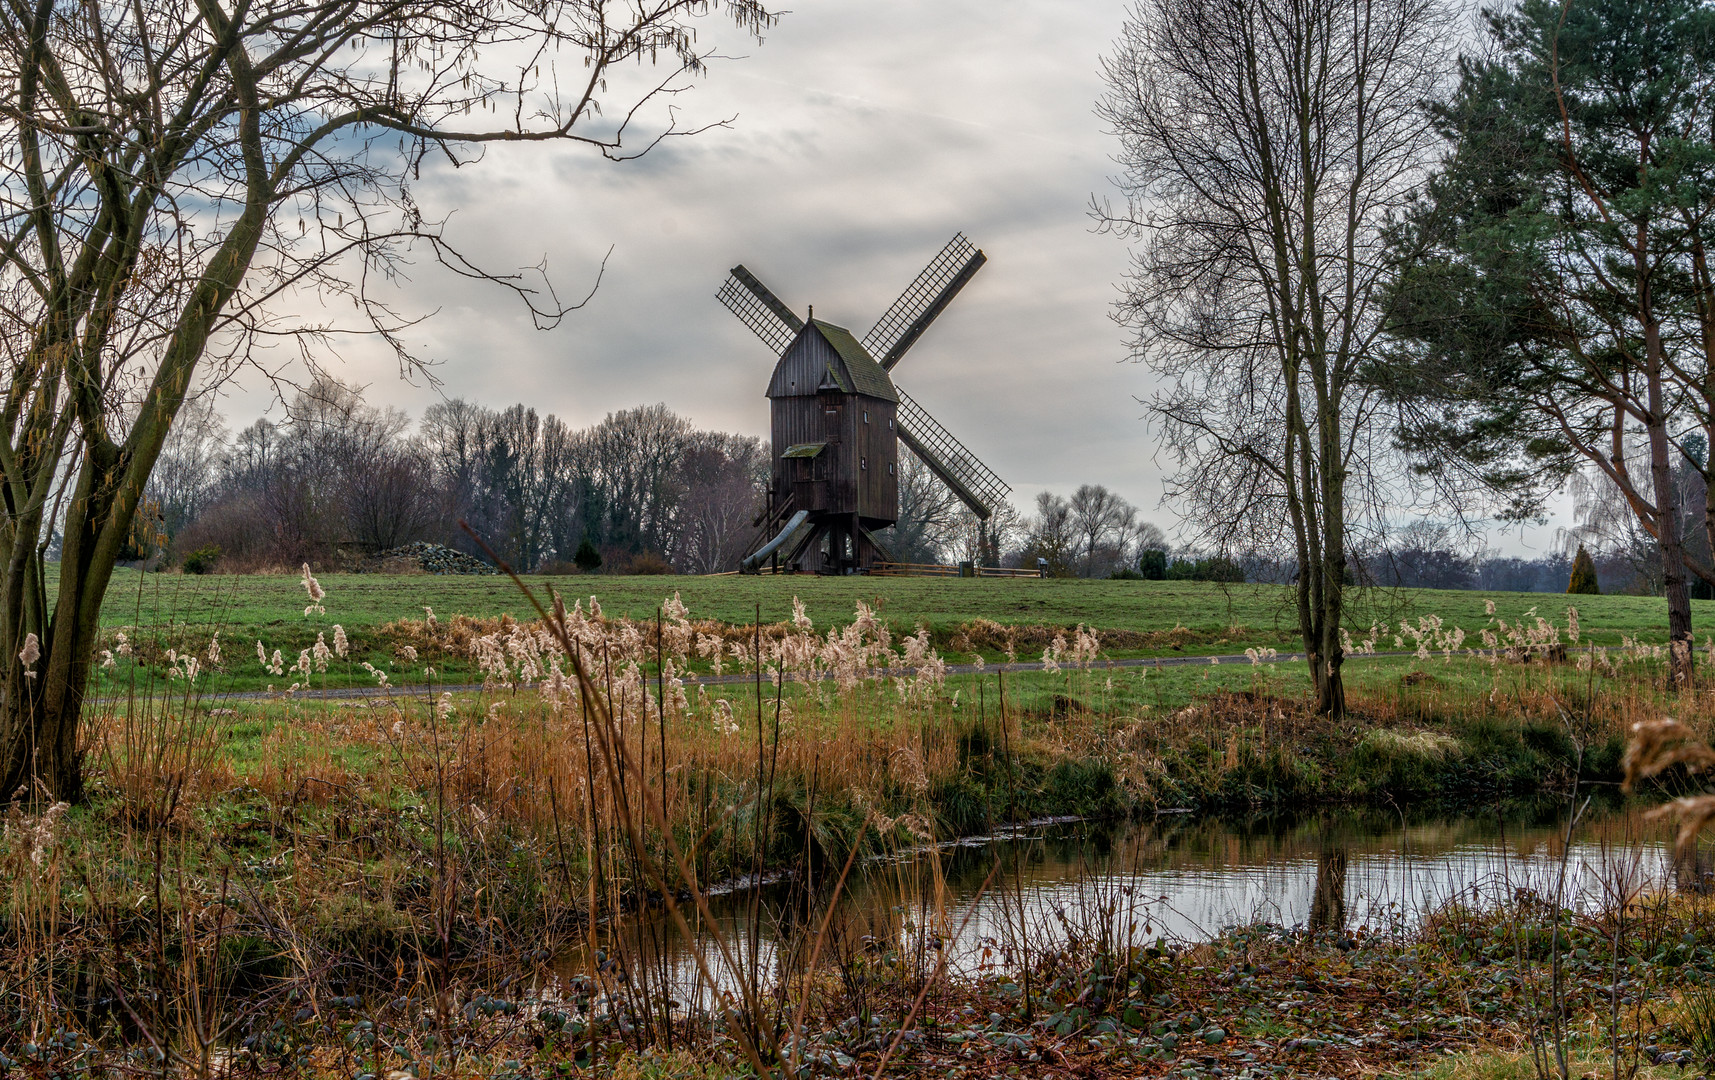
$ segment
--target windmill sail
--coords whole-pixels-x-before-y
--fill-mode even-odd
[[[895,389],[899,399],[896,428],[899,439],[914,453],[980,518],[986,520],[1010,492],[1011,488],[896,384]]]
[[[986,256],[960,233],[953,238],[906,289],[870,331],[863,342],[865,349],[889,371],[987,260]]]
[[[803,328],[804,322],[741,264],[733,268],[729,277],[717,293],[717,298],[726,306],[778,355],[782,354],[793,339]]]

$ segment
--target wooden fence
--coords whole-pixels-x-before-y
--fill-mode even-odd
[[[897,562],[877,562],[870,570],[871,576],[912,576],[957,577],[965,576],[960,565],[903,563]],[[981,577],[1022,578],[1036,578],[1041,576],[1037,569],[973,566],[969,576]]]

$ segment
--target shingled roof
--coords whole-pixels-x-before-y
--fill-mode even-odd
[[[887,372],[868,352],[847,329],[819,320],[812,320],[810,325],[819,331],[840,356],[850,377],[852,385],[848,389],[853,392],[897,403],[898,398]]]

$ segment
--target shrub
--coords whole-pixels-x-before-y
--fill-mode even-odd
[[[1111,762],[1094,758],[1067,758],[1059,760],[1043,781],[1041,796],[1052,814],[1073,814],[1093,820],[1109,820],[1123,817],[1127,810],[1125,795],[1118,783]]]
[[[592,573],[601,566],[603,561],[601,556],[587,535],[582,540],[575,553],[573,559],[574,564],[585,573]]]
[[[1113,572],[1109,576],[1109,580],[1146,580],[1146,575],[1136,570],[1128,568],[1123,568]]]
[[[212,573],[215,569],[221,554],[219,546],[211,544],[192,551],[183,559],[182,568],[184,573],[200,575]]]
[[[1059,578],[1075,576],[1075,572],[1066,552],[1058,548],[1031,541],[1019,552],[1020,566],[1033,570],[1038,568],[1038,558],[1046,560],[1046,576]]]
[[[1232,559],[1217,555],[1203,558],[1182,559],[1173,563],[1166,571],[1166,578],[1173,580],[1186,580],[1207,582],[1244,583],[1245,575],[1244,568]]]
[[[1593,560],[1584,547],[1580,545],[1574,560],[1567,589],[1567,594],[1592,595],[1600,595],[1600,590],[1598,584],[1596,570]]]
[[[643,576],[652,575],[670,575],[677,572],[665,559],[653,553],[645,552],[634,556],[622,571],[627,574]]]
[[[1703,1063],[1715,1061],[1715,989],[1704,986],[1688,989],[1681,997],[1673,1026],[1676,1032]]]
[[[1138,571],[1145,580],[1165,580],[1168,572],[1167,551],[1153,548],[1144,550],[1141,554],[1138,565]]]
[[[227,572],[256,570],[266,565],[290,565],[289,552],[283,553],[277,550],[276,538],[268,524],[268,515],[261,499],[253,494],[240,494],[216,502],[174,536],[174,548],[181,561],[192,552],[209,547],[217,548],[223,556],[222,566]]]

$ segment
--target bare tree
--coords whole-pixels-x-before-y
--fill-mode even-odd
[[[168,434],[146,490],[146,498],[160,506],[169,539],[207,508],[216,493],[220,476],[220,462],[227,449],[228,428],[217,410],[217,401],[213,393],[204,393],[186,401]]]
[[[612,413],[581,436],[592,481],[601,491],[607,517],[606,530],[609,543],[628,552],[665,553],[669,546],[682,489],[675,470],[691,442],[691,424],[660,403]]]
[[[287,403],[281,454],[273,485],[298,517],[295,529],[305,545],[295,556],[326,558],[342,546],[355,544],[373,551],[415,538],[423,522],[423,508],[417,505],[411,477],[424,473],[402,441],[411,424],[409,416],[397,408],[372,406],[364,399],[364,388],[345,383],[327,373],[319,373]]]
[[[426,538],[445,521],[441,516],[442,505],[433,488],[430,466],[414,445],[402,442],[380,446],[364,457],[353,459],[354,470],[343,488],[341,512],[350,540],[365,552],[381,552]]]
[[[757,528],[752,522],[760,505],[770,466],[768,449],[755,437],[700,431],[691,436],[679,470],[684,489],[678,515],[678,526],[671,553],[674,565],[692,573],[714,573],[735,570]]]
[[[407,322],[365,289],[394,271],[416,244],[460,273],[509,285],[546,324],[568,311],[540,281],[490,275],[460,256],[412,197],[409,183],[438,157],[467,165],[489,141],[570,142],[616,158],[634,152],[643,105],[702,67],[692,19],[713,7],[707,0],[376,0],[99,3],[46,0],[0,7],[0,74],[7,104],[0,114],[0,344],[10,374],[0,458],[6,503],[0,545],[6,572],[0,639],[7,666],[0,692],[0,787],[75,799],[82,790],[76,736],[103,596],[149,477],[189,390],[251,358],[255,347],[293,334],[305,349],[350,326],[290,322],[280,298],[295,290],[354,304],[364,330],[381,334],[411,364],[397,333]],[[49,602],[43,556],[62,494],[65,535],[57,595]],[[729,0],[720,10],[754,33],[773,17],[756,0]]]
[[[1021,554],[1027,565],[1039,558],[1046,560],[1049,572],[1056,576],[1069,576],[1074,572],[1079,540],[1078,532],[1069,502],[1063,497],[1045,491],[1038,494],[1036,501],[1036,513],[1029,523]]]
[[[1461,530],[1452,522],[1422,516],[1411,521],[1388,538],[1386,544],[1361,559],[1360,579],[1377,585],[1440,589],[1469,589],[1476,584],[1476,567],[1474,559],[1460,551]]]
[[[983,520],[966,507],[960,507],[953,537],[953,554],[960,561],[969,561],[976,565],[996,567],[1001,566],[1006,553],[1014,553],[1028,532],[1028,524],[1024,516],[1009,502],[1004,501],[991,508],[989,518]]]
[[[941,563],[954,546],[963,519],[964,505],[916,455],[902,445],[898,457],[898,521],[880,537],[895,559],[909,563]]]
[[[1096,208],[1106,227],[1140,241],[1119,316],[1134,329],[1133,351],[1166,381],[1150,408],[1180,469],[1169,495],[1185,506],[1203,541],[1227,552],[1277,549],[1288,540],[1298,557],[1297,612],[1321,713],[1343,713],[1340,631],[1349,528],[1373,489],[1390,445],[1371,423],[1375,406],[1356,378],[1381,326],[1375,286],[1382,273],[1381,232],[1390,215],[1405,206],[1432,142],[1422,102],[1444,77],[1443,0],[1382,0],[1366,3],[1307,0],[1140,0],[1104,70],[1109,89],[1099,110],[1119,138],[1125,209]]]
[[[1140,554],[1144,551],[1150,550],[1169,551],[1170,546],[1167,536],[1160,527],[1150,522],[1138,520],[1132,526],[1127,545],[1134,554]]]
[[[1079,486],[1069,501],[1074,526],[1077,531],[1080,549],[1078,555],[1081,572],[1086,576],[1106,575],[1128,561],[1130,534],[1136,521],[1137,511],[1127,502],[1101,485],[1086,485]]]
[[[581,438],[555,416],[540,417],[534,409],[519,404],[486,416],[478,426],[478,438],[482,449],[483,487],[487,496],[483,503],[489,542],[517,569],[534,570],[557,555],[564,558],[571,553],[558,551],[569,531],[563,518],[574,509],[575,461],[582,453]]]

